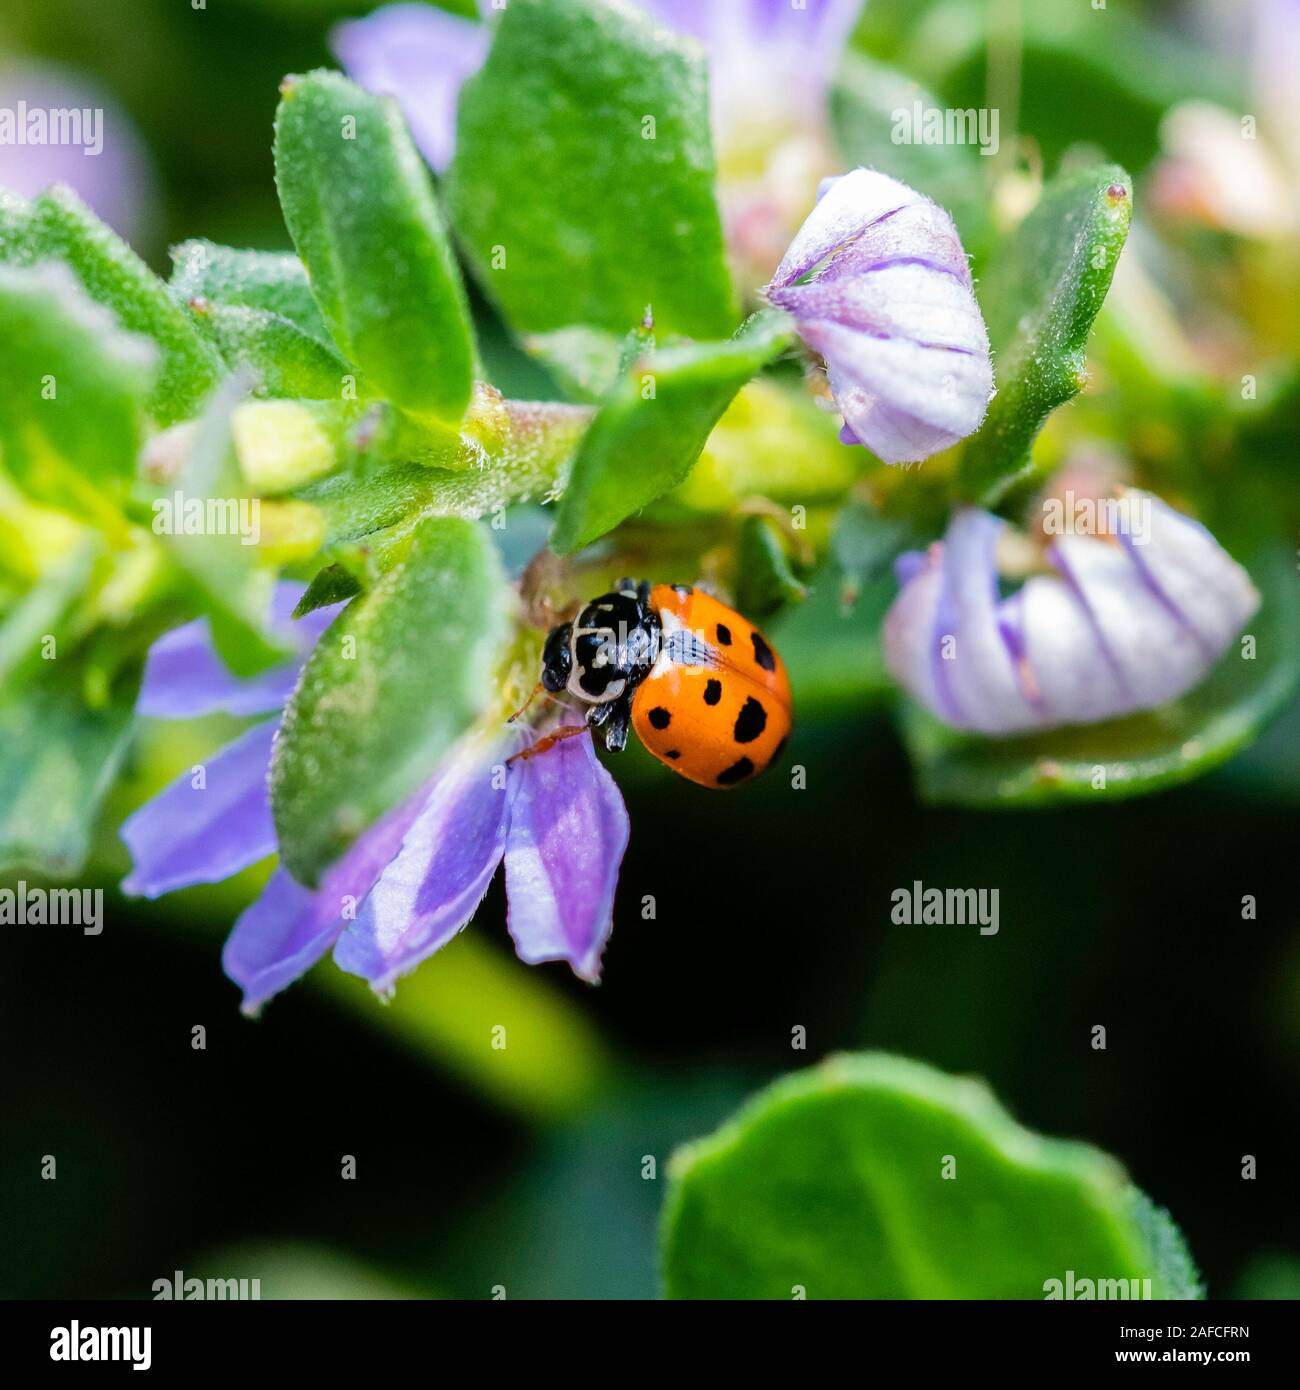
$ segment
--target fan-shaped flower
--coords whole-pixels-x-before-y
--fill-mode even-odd
[[[792,313],[803,340],[824,358],[832,393],[844,417],[844,442],[865,444],[888,464],[921,460],[973,433],[982,420],[994,388],[987,332],[974,295],[968,264],[952,219],[938,205],[898,181],[871,170],[859,169],[827,183],[817,204],[791,244],[765,293],[770,301]]]
[[[1259,597],[1245,571],[1228,556],[1204,527],[1143,492],[1128,490],[1129,502],[1150,508],[1145,545],[1126,527],[1115,536],[1061,535],[1047,547],[1046,558],[1055,573],[1031,575],[1012,595],[999,597],[997,549],[1007,523],[971,507],[956,513],[941,544],[902,556],[897,567],[903,587],[885,619],[884,649],[887,668],[912,696],[946,724],[995,736],[1099,721],[1155,707],[1184,694],[1204,677],[1259,605]]]
[[[622,798],[587,737],[562,738],[531,755],[536,733],[501,725],[472,731],[452,749],[417,793],[369,828],[325,874],[316,890],[306,888],[278,866],[258,899],[240,916],[222,954],[225,971],[244,991],[244,1011],[253,1012],[333,948],[337,963],[383,992],[468,924],[504,858],[511,935],[525,963],[564,960],[584,979],[597,980],[629,825]],[[128,819],[121,832],[134,860],[123,891],[148,897],[223,879],[277,851],[266,777],[279,717],[257,724],[207,762],[202,780],[185,774]],[[289,696],[308,651],[338,609],[323,609],[289,625],[301,585],[278,586],[272,623],[291,631],[300,649],[299,659],[249,681],[229,676],[212,647],[206,621],[193,622],[161,638],[149,655],[139,705],[141,713],[182,719],[216,711],[250,715],[280,708]]]

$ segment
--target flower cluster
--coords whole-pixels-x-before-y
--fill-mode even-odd
[[[861,0],[731,0],[703,6],[680,0],[640,0],[651,19],[701,40],[709,59],[720,199],[732,262],[746,287],[783,312],[821,364],[843,423],[840,437],[891,464],[920,462],[976,433],[995,392],[989,338],[957,227],[945,209],[893,177],[862,167],[832,178],[825,108],[831,73]],[[511,727],[498,714],[462,735],[418,791],[366,829],[311,888],[280,866],[237,922],[222,958],[251,1012],[327,953],[382,993],[466,926],[504,863],[511,938],[525,962],[565,960],[582,979],[597,979],[629,824],[620,793],[586,737],[548,738],[562,726]],[[883,624],[885,663],[901,686],[948,726],[994,736],[1111,719],[1177,699],[1205,676],[1260,603],[1251,581],[1205,529],[1146,493],[1128,493],[1151,519],[1143,534],[1056,535],[1010,593],[1001,584],[999,551],[1008,523],[969,506],[956,511],[941,542],[897,562],[901,589]],[[300,586],[280,584],[270,622],[297,647],[295,660],[249,681],[227,673],[201,621],[166,635],[149,654],[139,712],[173,720],[212,712],[267,717],[134,814],[121,832],[134,860],[125,891],[150,897],[226,877],[278,851],[266,775],[280,719],[312,644],[324,639],[336,608],[291,621]],[[423,156],[439,171],[454,157],[459,89],[483,64],[491,37],[483,25],[422,5],[393,5],[337,28],[332,41],[347,70],[365,87],[397,97]]]

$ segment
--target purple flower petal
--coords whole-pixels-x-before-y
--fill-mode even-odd
[[[122,826],[121,837],[132,854],[133,868],[121,885],[123,893],[150,898],[197,884],[218,882],[274,853],[277,845],[265,776],[278,719],[271,719],[250,729],[203,765],[203,786],[195,788],[193,774],[188,771],[134,813]]]
[[[784,65],[791,77],[822,98],[865,0],[810,0],[797,6],[786,0],[638,0],[646,13],[677,31],[699,40],[709,52],[711,86],[742,85],[747,78],[752,86],[755,57]],[[789,94],[762,90],[756,105],[788,98]]]
[[[947,635],[952,636],[951,659],[937,652],[939,679],[945,683],[951,707],[964,712],[967,722],[987,733],[1003,733],[1035,723],[1035,712],[1022,691],[1017,663],[1003,635],[998,602],[996,544],[1005,523],[987,513],[968,508],[959,511],[950,525],[945,540],[944,571],[945,597],[948,607]]]
[[[859,169],[839,177],[823,181],[821,195],[787,250],[774,275],[769,289],[792,286],[829,257],[841,253],[905,208],[922,201],[922,195],[898,181],[874,171]]]
[[[399,849],[403,837],[425,802],[427,789],[415,795],[367,830],[328,871],[315,891],[301,886],[282,867],[273,874],[261,896],[240,915],[222,953],[223,970],[244,991],[243,1010],[253,1014],[264,1002],[299,977],[329,949]]]
[[[157,718],[182,719],[218,712],[240,716],[264,713],[282,708],[291,694],[306,656],[341,608],[339,604],[316,610],[295,621],[291,614],[306,587],[294,582],[280,582],[274,590],[269,627],[298,646],[299,657],[244,680],[230,673],[215,650],[206,618],[195,620],[169,632],[155,642],[149,651],[137,704],[137,713]]]
[[[624,803],[614,781],[596,757],[590,735],[565,738],[535,756],[512,764],[513,801],[504,857],[509,906],[508,926],[520,958],[529,964],[565,959],[579,977],[595,982],[599,976],[601,953],[612,926],[612,909],[619,868],[628,841],[629,823]]]
[[[505,761],[514,743],[481,737],[468,740],[442,764],[419,814],[406,832],[400,851],[383,872],[350,928],[338,940],[334,957],[340,968],[367,978],[378,992],[387,992],[399,978],[445,944],[467,924],[483,898],[504,852],[514,776],[507,777]]]
[[[954,517],[945,539],[919,567],[913,560],[900,575],[904,586],[885,619],[884,650],[887,667],[912,696],[947,724],[992,735],[1101,721],[1165,704],[1198,684],[1259,605],[1248,576],[1203,527],[1149,495],[1130,489],[1125,498],[1135,508],[1149,508],[1150,522],[1144,544],[1131,534],[1108,537],[1063,534],[1045,552],[1056,575],[1033,575],[1008,599],[997,596],[996,542],[1005,524],[988,514],[965,508]]]
[[[791,313],[805,342],[825,359],[832,393],[844,416],[846,430],[888,463],[919,461],[971,434],[982,421],[993,387],[987,332],[972,290],[968,266],[952,221],[940,207],[896,180],[860,168],[835,181],[822,196],[789,247],[767,291],[768,300]]]
[[[69,185],[89,208],[129,242],[137,244],[150,238],[158,212],[155,180],[146,148],[125,111],[99,86],[80,73],[45,64],[38,65],[6,64],[0,71],[0,109],[16,114],[25,110],[24,136],[30,132],[32,121],[48,122],[51,111],[73,112],[76,123],[68,129],[81,140],[0,141],[0,188],[31,198],[55,184]]]
[[[395,96],[402,108],[417,147],[435,170],[443,171],[454,153],[458,96],[462,83],[476,72],[486,57],[490,37],[485,26],[427,4],[403,4],[386,5],[366,18],[338,25],[331,33],[331,46],[351,78],[370,91]]]

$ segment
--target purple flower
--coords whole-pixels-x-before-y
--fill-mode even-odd
[[[896,180],[875,171],[860,169],[828,182],[819,201],[792,242],[765,293],[770,301],[791,313],[805,342],[825,359],[831,391],[844,417],[844,442],[863,443],[887,463],[918,462],[971,434],[981,423],[994,388],[987,333],[974,293],[966,257],[950,216],[936,204]]]
[[[13,129],[0,130],[0,188],[31,198],[56,183],[70,185],[91,210],[128,241],[137,242],[149,233],[156,210],[154,179],[147,152],[128,116],[104,91],[81,74],[48,65],[34,66],[13,64],[0,69],[0,122],[12,119]],[[51,133],[50,121],[58,120],[60,129]]]
[[[152,898],[196,884],[218,882],[276,852],[265,773],[279,719],[274,717],[254,726],[196,770],[184,774],[126,820],[120,833],[133,858],[133,868],[121,886],[130,895]],[[297,658],[248,680],[231,676],[213,647],[207,619],[195,620],[162,636],[149,651],[137,704],[138,713],[156,718],[185,719],[221,712],[242,716],[278,712],[291,692],[309,650],[339,610],[337,606],[314,611],[295,623],[290,616],[304,586],[281,582],[273,594],[270,626],[298,647]]]
[[[535,735],[504,726],[464,736],[418,792],[366,831],[311,891],[280,867],[237,921],[223,952],[223,969],[244,991],[244,1011],[253,1012],[333,948],[337,964],[384,992],[469,923],[503,857],[510,908],[508,925],[519,955],[528,964],[564,959],[581,978],[595,982],[611,926],[614,891],[629,832],[626,811],[614,781],[596,758],[590,735],[563,738],[527,757],[512,757],[530,746]],[[205,764],[201,779],[187,773],[135,813],[121,830],[135,865],[122,888],[150,898],[194,884],[218,881],[277,851],[266,778],[278,717],[254,726]],[[204,621],[168,633],[150,652],[140,699],[141,712],[179,718],[221,710],[242,715],[276,710],[287,700],[309,648],[338,608],[311,613],[292,628],[300,643],[300,659],[252,680],[240,681],[227,674],[211,646]],[[285,623],[302,587],[283,583],[277,591],[273,621]]]
[[[601,955],[612,926],[612,909],[619,868],[628,838],[628,817],[615,782],[596,757],[591,737],[586,733],[561,739],[535,756],[506,761],[523,746],[517,733],[470,737],[457,748],[417,797],[398,852],[390,859],[335,948],[335,961],[344,969],[367,978],[380,993],[448,941],[468,923],[504,857],[509,910],[507,924],[520,958],[530,964],[563,959],[581,978],[597,981]]]
[[[1259,597],[1245,571],[1228,556],[1205,528],[1146,493],[1131,489],[1124,493],[1120,524],[1108,535],[1059,534],[1045,551],[1054,574],[1033,574],[1009,597],[999,598],[997,551],[1006,523],[986,512],[968,508],[955,514],[943,542],[901,558],[898,568],[903,588],[884,621],[884,650],[887,668],[912,696],[949,726],[995,735],[1098,722],[1159,706],[1187,692],[1205,676],[1259,605]]]
[[[755,127],[770,133],[778,126],[820,130],[824,127],[827,91],[865,0],[810,0],[798,5],[784,0],[640,0],[641,8],[673,29],[697,39],[708,52],[713,131],[721,161],[752,140]]]
[[[461,84],[478,70],[486,56],[490,36],[485,26],[424,3],[403,3],[385,6],[363,19],[338,24],[330,33],[331,46],[350,77],[368,90],[394,96],[401,106],[417,146],[433,168],[441,173],[451,161],[455,143],[457,105]]]

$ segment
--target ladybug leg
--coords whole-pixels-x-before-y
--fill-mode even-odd
[[[630,699],[623,698],[615,701],[593,705],[588,713],[587,722],[591,727],[603,729],[607,751],[621,752],[626,745],[630,723]]]
[[[609,706],[610,712],[603,722],[605,734],[605,744],[607,751],[620,752],[626,747],[630,724],[630,703],[624,698]]]
[[[590,727],[586,723],[579,725],[567,725],[545,736],[532,745],[506,759],[507,765],[516,761],[525,761],[544,752],[562,740],[587,733]]]

